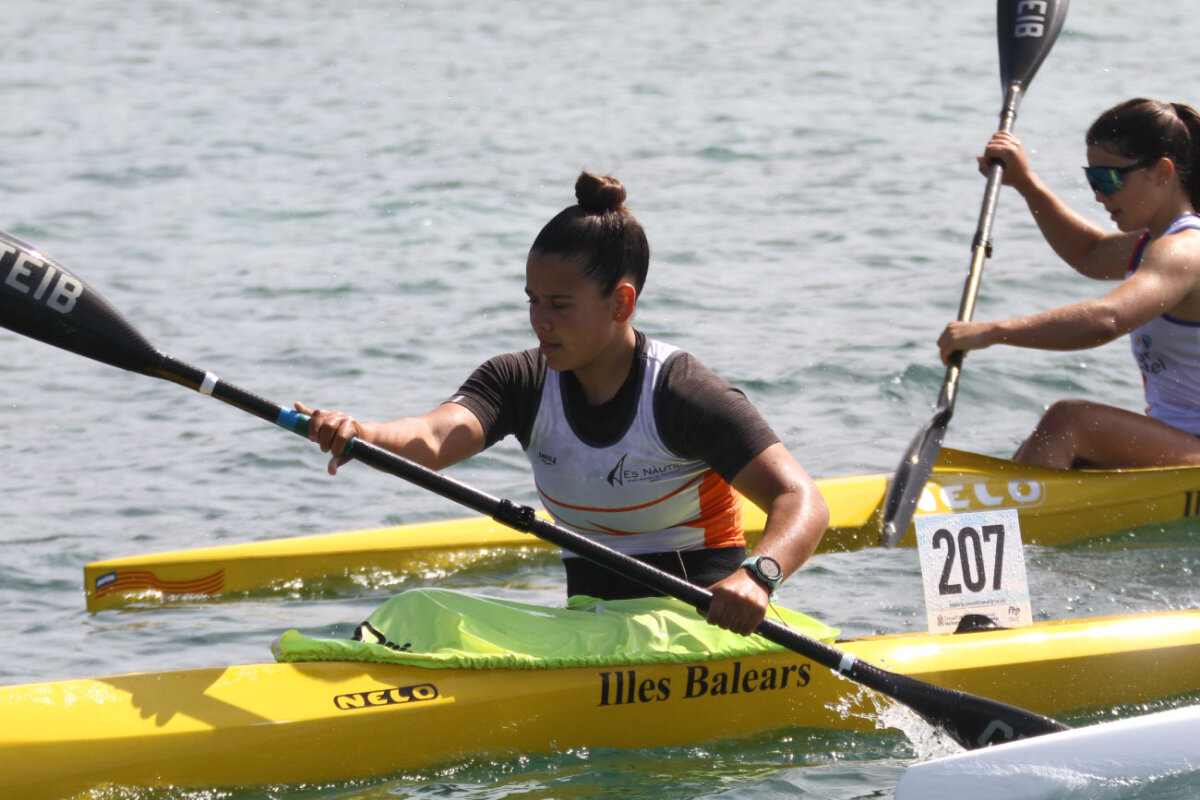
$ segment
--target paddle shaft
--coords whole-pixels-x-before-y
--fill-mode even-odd
[[[897,546],[911,520],[920,496],[931,474],[947,428],[953,414],[960,374],[965,353],[959,349],[950,355],[933,417],[915,436],[898,467],[885,501],[881,544],[888,547]],[[985,191],[972,248],[972,256],[957,316],[959,321],[968,321],[972,319],[986,259],[991,255],[991,236],[1003,175],[1004,163],[997,158],[990,163]],[[1008,87],[1001,119],[1001,130],[1012,131],[1021,95],[1020,86],[1013,84]]]
[[[973,316],[985,263],[992,253],[992,232],[1003,178],[1004,162],[994,158],[990,163],[977,227],[972,246],[972,256],[957,316],[958,321],[970,321]],[[937,407],[937,417],[947,424],[952,414],[957,392],[957,385],[965,352],[960,350],[952,353],[948,360],[946,372]],[[999,127],[1000,131],[1011,132],[1015,124],[1018,106],[1023,95],[1022,86],[1014,81],[1007,86]]]
[[[1002,703],[940,687],[885,670],[767,618],[755,629],[759,635],[802,655],[858,683],[904,703],[968,749],[1067,729],[1054,720]],[[536,516],[535,509],[492,496],[361,439],[353,439],[344,454],[378,470],[402,478],[518,530],[528,532],[647,587],[687,603],[704,613],[712,600],[711,592],[614,550],[556,524]],[[169,356],[164,356],[158,376],[189,386],[305,437],[309,416],[278,405]]]
[[[0,325],[72,352],[139,373],[174,382],[217,399],[302,436],[307,436],[308,415],[283,407],[157,350],[118,312],[90,287],[57,263],[18,240],[0,232]],[[762,636],[906,705],[969,748],[1064,729],[1058,722],[1019,708],[934,685],[887,671],[767,619],[756,630]],[[712,593],[536,516],[532,508],[497,499],[373,444],[355,438],[346,454],[376,469],[395,475],[519,530],[526,531],[655,590],[687,602],[703,613],[711,603]]]
[[[1024,91],[1057,38],[1067,11],[1068,0],[998,0],[998,31],[1004,98],[1000,118],[999,130],[1011,133]],[[932,472],[953,412],[965,352],[951,352],[933,416],[911,441],[896,470],[885,501],[880,544],[889,547],[896,547],[911,522],[917,503]],[[990,161],[982,205],[972,245],[972,256],[957,316],[958,321],[972,320],[985,262],[992,252],[992,230],[1002,182],[1004,165],[998,158]]]

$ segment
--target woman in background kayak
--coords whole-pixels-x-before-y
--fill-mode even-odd
[[[951,322],[937,341],[945,362],[953,351],[982,349],[994,344],[1054,350],[1093,348],[1129,333],[1134,356],[1144,376],[1146,415],[1091,401],[1069,400],[1054,403],[1013,457],[1017,461],[1059,468],[1113,468],[1200,464],[1200,216],[1200,115],[1189,106],[1139,98],[1120,104],[1101,115],[1088,130],[1085,173],[1095,195],[1118,227],[1117,233],[1104,231],[1067,207],[1032,171],[1020,141],[1008,131],[994,134],[979,162],[982,170],[996,157],[1005,162],[1003,180],[1023,196],[1046,240],[1060,257],[1081,274],[1095,279],[1120,281],[1120,285],[1104,297],[1035,314],[989,322]]]
[[[329,453],[331,475],[348,459],[338,456],[355,436],[436,470],[475,455],[510,434],[517,438],[530,461],[541,501],[558,523],[592,539],[713,591],[708,621],[736,632],[751,633],[764,618],[773,589],[812,555],[828,523],[828,510],[816,486],[744,395],[689,355],[636,331],[631,321],[649,268],[649,247],[642,227],[624,205],[626,192],[619,180],[582,173],[576,182],[577,203],[563,210],[543,228],[528,253],[525,291],[538,348],[494,357],[478,368],[452,398],[425,415],[386,422],[362,422],[339,411],[296,409],[312,415],[308,435]],[[643,596],[654,592],[577,556],[564,552],[568,595],[586,594],[606,599]],[[747,558],[740,494],[767,512],[763,538]]]

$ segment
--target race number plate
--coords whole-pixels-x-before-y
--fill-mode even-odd
[[[1032,625],[1031,608],[1017,511],[1012,509],[974,513],[939,515],[918,515],[914,521],[921,568],[924,581],[928,624],[931,632],[955,631],[964,615],[983,615],[997,626],[1009,628]]]

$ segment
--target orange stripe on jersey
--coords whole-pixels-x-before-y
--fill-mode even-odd
[[[540,496],[549,502],[559,507],[572,510],[605,513],[621,513],[639,510],[657,505],[693,487],[699,480],[702,497],[701,507],[703,508],[703,499],[704,485],[707,481],[707,476],[715,474],[709,470],[700,476],[679,487],[674,491],[642,504],[625,507],[595,507],[567,504],[550,497],[535,480],[535,486]]]
[[[741,494],[712,470],[707,470],[699,489],[700,497],[701,519],[689,525],[704,529],[706,548],[745,546],[742,500]]]

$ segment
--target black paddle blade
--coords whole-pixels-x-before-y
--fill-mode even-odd
[[[997,12],[1000,71],[1003,90],[1007,90],[1011,84],[1027,86],[1050,51],[1062,28],[1069,4],[1068,0],[998,0]]]
[[[163,357],[124,317],[88,285],[57,262],[16,238],[0,231],[0,326],[46,343],[122,369],[151,374]]]
[[[771,620],[766,620],[756,629],[759,635],[810,658],[840,675],[901,703],[967,749],[974,749],[1013,740],[1066,730],[1066,726],[1040,714],[983,697],[935,685],[904,674],[889,671]]]
[[[899,544],[912,520],[919,499],[931,475],[947,429],[952,409],[948,408],[934,416],[913,440],[896,470],[885,501],[882,533],[879,542],[883,547],[894,548]]]
[[[868,687],[879,689],[911,708],[920,716],[947,734],[966,749],[976,749],[1015,740],[1070,730],[1068,726],[1040,714],[986,698],[936,686],[896,673],[888,672],[868,663],[857,662],[846,675]]]

